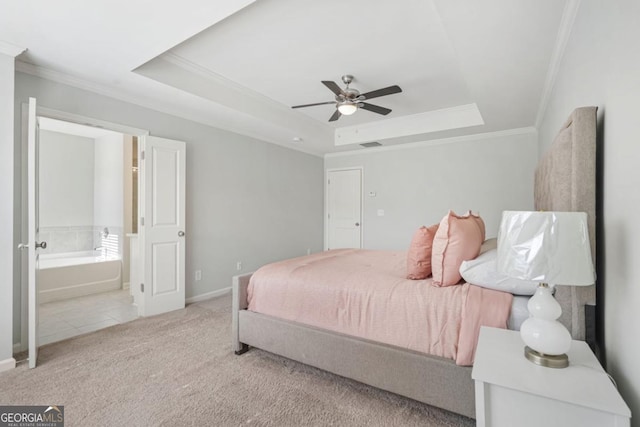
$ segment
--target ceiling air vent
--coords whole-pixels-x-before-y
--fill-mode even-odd
[[[380,145],[383,145],[378,142],[369,142],[365,143],[359,144],[360,145],[363,147],[368,148],[382,146]]]

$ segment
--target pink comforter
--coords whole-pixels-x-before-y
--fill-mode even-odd
[[[431,277],[425,280],[406,280],[406,252],[339,249],[265,265],[253,274],[248,289],[249,310],[276,317],[346,334],[455,360],[458,365],[472,365],[479,329],[482,325],[506,328],[513,295],[465,284],[447,287],[434,287]]]

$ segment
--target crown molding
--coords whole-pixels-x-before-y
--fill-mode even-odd
[[[0,40],[0,54],[2,54],[13,57],[14,58],[21,54],[22,53],[28,49],[24,48],[15,45],[11,43]]]
[[[470,141],[509,136],[528,134],[536,134],[538,130],[534,127],[519,128],[460,136],[436,139],[388,146],[384,146],[369,148],[362,148],[354,150],[332,153],[328,153],[324,155],[325,159],[330,158],[348,156],[359,155],[389,151],[395,151],[411,149]]]
[[[195,121],[191,118],[177,112],[176,110],[159,105],[155,103],[144,100],[124,92],[80,78],[72,75],[27,63],[17,60],[15,69],[20,72],[65,85],[69,86],[128,103],[185,119]]]
[[[435,132],[459,129],[474,126],[480,126],[485,124],[476,103],[457,106],[398,117],[356,125],[337,128],[334,136],[336,146],[353,145],[373,141],[380,141],[394,138],[416,136]]]
[[[546,78],[535,122],[535,126],[538,130],[541,127],[551,96],[568,41],[570,37],[579,8],[581,0],[568,0],[565,6],[559,27],[555,45],[547,72]]]
[[[219,87],[225,89],[216,95],[222,98],[212,98],[201,93],[199,95],[212,101],[277,124],[294,122],[305,127],[307,132],[329,133],[333,130],[328,126],[293,110],[287,105],[227,78],[207,68],[173,52],[167,52],[158,59],[178,67],[187,72],[203,78],[210,83],[209,87]],[[233,99],[245,98],[252,106],[251,110],[244,110],[233,103],[225,102],[224,92]],[[144,68],[146,64],[133,71],[144,76]],[[152,76],[146,76],[171,86],[173,84],[157,79]],[[268,111],[269,115],[263,116],[260,112]]]
[[[205,121],[190,116],[175,108],[170,108],[164,104],[142,99],[124,92],[71,75],[20,61],[16,61],[15,69],[20,72],[97,94],[170,115],[204,125],[220,129],[255,139],[259,141],[270,143],[278,146],[318,157],[322,157],[322,153],[316,151],[299,145],[286,144],[280,141],[276,141],[267,139],[262,135],[232,126],[223,122],[219,123],[215,121]]]
[[[234,90],[245,96],[249,97],[259,102],[267,105],[271,108],[276,108],[284,112],[290,112],[290,108],[279,102],[225,77],[211,70],[181,56],[172,52],[168,52],[162,55],[162,59],[168,62],[178,66],[188,71],[206,78],[215,83]]]
[[[149,102],[145,102],[136,97],[134,97],[121,91],[74,76],[62,72],[56,71],[43,67],[20,61],[16,61],[16,71],[21,72],[58,83],[70,86],[119,100],[159,111],[166,112],[156,108],[152,107]]]

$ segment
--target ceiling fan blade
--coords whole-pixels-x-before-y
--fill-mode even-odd
[[[363,99],[372,99],[374,98],[388,95],[402,92],[402,90],[399,86],[395,85],[384,88],[376,90],[359,95],[365,98]]]
[[[323,84],[336,95],[346,95],[343,91],[335,82],[331,81],[322,81]]]
[[[387,108],[367,103],[359,103],[359,108],[360,108],[380,114],[385,115],[389,114],[392,110]]]
[[[331,104],[335,104],[337,102],[335,101],[330,101],[326,102],[316,103],[300,105],[293,106],[290,108],[301,108],[314,106]]]
[[[338,120],[341,116],[342,115],[338,109],[335,110],[335,111],[328,121],[330,121],[329,122]]]

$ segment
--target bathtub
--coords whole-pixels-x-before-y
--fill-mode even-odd
[[[98,251],[89,251],[85,252],[75,252],[51,254],[40,254],[37,273],[38,298],[40,303],[44,303],[118,289],[122,288],[122,261],[119,256],[105,256]]]

